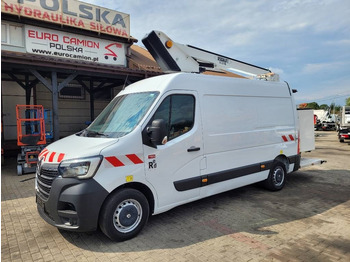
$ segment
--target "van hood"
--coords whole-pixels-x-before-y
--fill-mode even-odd
[[[114,138],[88,137],[83,137],[75,135],[72,135],[65,138],[59,140],[49,145],[41,151],[39,155],[39,159],[47,163],[59,163],[63,160],[94,156],[99,155],[102,150],[107,147],[117,142],[120,139]]]

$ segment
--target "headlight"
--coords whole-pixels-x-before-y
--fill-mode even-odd
[[[67,160],[61,162],[58,168],[59,174],[63,177],[75,177],[81,179],[85,179],[93,177],[97,171],[102,161],[103,157],[101,156],[96,156],[92,157]]]

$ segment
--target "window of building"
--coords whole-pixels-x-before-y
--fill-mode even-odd
[[[154,115],[152,120],[159,119],[163,119],[167,124],[168,141],[169,141],[191,130],[194,124],[195,108],[195,98],[191,95],[171,95],[166,98],[161,104]]]
[[[3,43],[7,43],[8,40],[6,39],[8,39],[7,34],[7,25],[2,23],[1,26],[1,42]]]
[[[85,99],[85,92],[84,88],[80,85],[74,84],[68,84],[66,87],[62,88],[60,92],[59,93],[59,98],[76,99]]]
[[[24,47],[24,29],[23,25],[18,25],[7,23],[2,22],[1,27],[1,43],[13,46],[20,47]]]
[[[94,99],[97,101],[111,101],[113,97],[112,93],[112,89],[110,88],[101,88],[99,89],[94,89]]]

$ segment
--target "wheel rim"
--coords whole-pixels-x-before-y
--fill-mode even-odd
[[[114,213],[113,222],[115,227],[119,232],[126,233],[133,231],[139,224],[141,220],[142,216],[142,207],[140,203],[136,200],[132,199],[129,199],[122,201],[117,207]]]
[[[278,187],[282,185],[284,181],[284,173],[285,173],[283,168],[281,167],[276,167],[273,173],[273,182],[276,187]]]

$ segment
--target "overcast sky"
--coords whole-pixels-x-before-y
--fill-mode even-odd
[[[217,0],[213,1],[205,0],[178,0],[174,1],[146,0],[128,0],[124,1],[110,0],[81,0],[100,6],[130,14],[131,28],[131,35],[139,40],[138,45],[142,45],[141,39],[152,30],[161,30],[178,43],[189,44],[217,53],[266,68],[280,74],[282,80],[287,81],[293,89],[297,89],[296,99],[298,103],[315,101],[320,104],[329,104],[334,101],[337,105],[344,105],[346,98],[350,96],[350,0]]]

